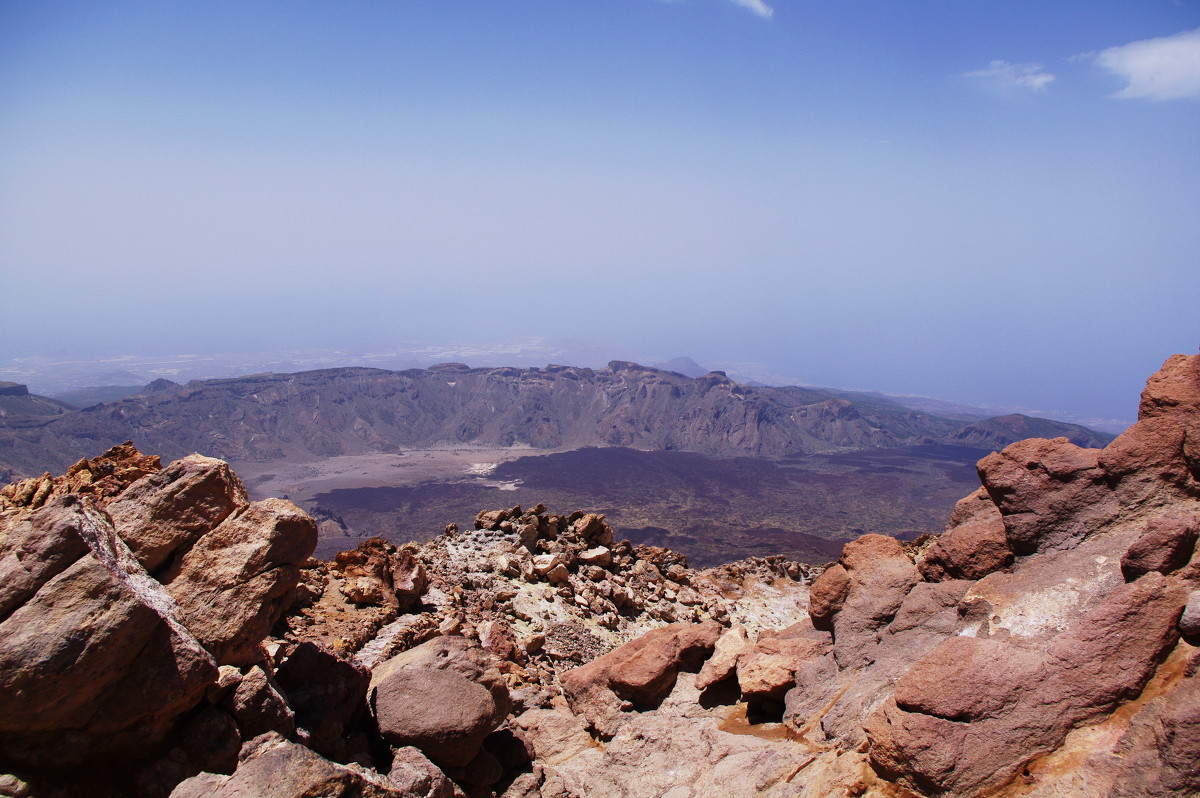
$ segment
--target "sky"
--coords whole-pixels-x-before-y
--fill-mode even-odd
[[[400,2],[10,2],[0,2],[0,362],[56,352],[78,357],[336,347],[368,350],[431,342],[483,346],[533,338],[626,360],[690,356],[707,366],[749,362],[808,383],[1132,419],[1145,378],[1174,352],[1195,353],[1200,336],[1200,0],[404,0]]]

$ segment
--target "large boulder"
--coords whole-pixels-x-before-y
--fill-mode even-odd
[[[486,651],[465,638],[448,636],[436,638],[396,656],[378,666],[372,674],[369,699],[380,733],[387,742],[398,747],[410,746],[418,748],[434,762],[445,767],[465,767],[480,754],[484,738],[498,727],[511,707],[505,682]]]
[[[216,459],[193,454],[173,462],[164,469],[147,475],[128,487],[108,505],[107,509],[118,532],[148,571],[155,573],[177,552],[185,551],[229,516],[248,503],[245,488],[226,463]]]
[[[299,567],[314,551],[318,535],[314,520],[288,500],[268,499],[255,503],[230,516],[204,536],[162,577],[187,626],[215,656],[219,664],[251,665],[260,659],[259,643],[290,604],[300,575]]]
[[[93,507],[90,500],[71,494],[51,498],[41,509],[6,513],[0,520],[4,568],[11,576],[0,621],[0,757],[37,766],[86,761],[113,751],[137,751],[161,741],[177,716],[199,702],[217,672],[211,655],[180,621],[175,605],[162,586],[144,571],[103,512]]]
[[[721,627],[714,620],[698,624],[678,623],[655,629],[584,665],[561,674],[560,681],[564,694],[574,711],[585,716],[594,729],[603,736],[613,736],[622,721],[621,712],[630,709],[644,709],[656,707],[670,691],[680,670],[697,670],[712,652],[721,632]]]

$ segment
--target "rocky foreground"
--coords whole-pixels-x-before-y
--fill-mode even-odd
[[[473,531],[452,529],[429,543],[398,547],[375,538],[327,563],[311,559],[317,527],[285,499],[248,503],[244,488],[224,462],[192,454],[165,467],[127,445],[72,466],[64,476],[28,479],[0,490],[0,774],[0,796],[543,796],[1180,796],[1200,794],[1200,557],[1200,357],[1174,356],[1146,385],[1137,424],[1104,449],[1082,449],[1063,438],[1023,440],[979,461],[981,488],[959,503],[944,534],[909,545],[871,534],[846,545],[838,562],[822,570],[771,557],[698,572],[669,550],[617,542],[602,515],[517,508],[480,513]]]

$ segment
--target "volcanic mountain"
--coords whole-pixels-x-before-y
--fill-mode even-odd
[[[19,475],[61,470],[80,458],[126,440],[170,458],[196,452],[237,461],[305,460],[458,443],[495,447],[526,446],[536,450],[621,446],[645,450],[680,450],[714,456],[780,457],[944,443],[995,448],[1024,437],[1035,423],[1037,434],[1067,437],[1080,446],[1102,446],[1109,438],[1082,427],[1015,415],[968,424],[905,408],[877,397],[795,387],[748,387],[714,371],[697,378],[616,360],[600,370],[553,365],[542,368],[472,368],[456,363],[402,371],[359,368],[331,369],[288,374],[268,374],[176,384],[161,379],[136,396],[60,415],[27,428],[0,428],[0,465]]]

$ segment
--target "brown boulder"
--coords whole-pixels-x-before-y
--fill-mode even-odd
[[[0,620],[32,596],[53,577],[60,573],[89,551],[80,527],[89,522],[80,497],[69,495],[52,499],[38,509],[0,517]]]
[[[1178,516],[1154,518],[1148,521],[1142,534],[1130,547],[1121,559],[1121,567],[1126,579],[1131,581],[1152,571],[1168,574],[1186,565],[1192,556],[1200,529],[1200,517],[1192,515],[1185,517]]]
[[[131,485],[106,507],[118,532],[148,571],[156,572],[175,555],[186,551],[199,539],[248,502],[244,486],[224,461],[194,454],[173,462],[164,469],[147,475]]]
[[[918,564],[922,577],[929,581],[941,581],[945,579],[979,579],[1012,563],[1014,554],[1009,547],[1003,519],[999,511],[984,490],[980,489],[957,503],[944,532],[925,553]]]
[[[288,741],[272,732],[255,739],[243,747],[241,760],[233,774],[226,776],[205,772],[180,783],[171,794],[171,798],[302,798],[412,798],[412,793],[393,783],[385,777],[366,769],[335,764],[304,747]]]
[[[711,654],[722,629],[714,620],[698,624],[677,623],[655,629],[581,667],[563,673],[560,678],[564,694],[575,713],[584,715],[600,734],[610,737],[620,725],[622,710],[632,708],[643,709],[657,706],[671,690],[679,670],[695,670]]]
[[[161,579],[178,605],[185,624],[214,655],[219,664],[250,665],[260,660],[259,644],[290,603],[299,577],[299,567],[314,551],[317,535],[315,524],[309,516],[286,499],[268,499],[253,504],[231,516],[199,540]]]
[[[381,734],[394,746],[416,746],[440,766],[461,767],[471,762],[479,752],[483,739],[499,725],[511,708],[507,686],[489,654],[478,645],[462,637],[442,636],[404,652],[377,666],[372,674],[369,700]]]
[[[499,722],[496,704],[485,687],[450,670],[422,669],[400,669],[383,679],[372,691],[372,704],[380,733],[393,746],[414,746],[442,766],[461,767],[471,762],[479,752],[484,738],[495,729]]]
[[[53,567],[31,561],[18,592],[9,593],[9,603],[23,596],[24,600],[0,620],[0,758],[37,764],[61,764],[94,758],[110,750],[136,751],[163,738],[176,717],[197,703],[217,674],[212,658],[175,616],[172,603],[160,584],[149,576],[114,531],[107,517],[83,498],[66,496],[50,500],[42,509],[6,515],[0,522],[0,537],[13,555],[41,549],[44,543],[57,539],[62,545],[60,552],[86,552],[64,567],[63,558],[49,552]],[[67,747],[60,742],[67,734],[74,742]]]

